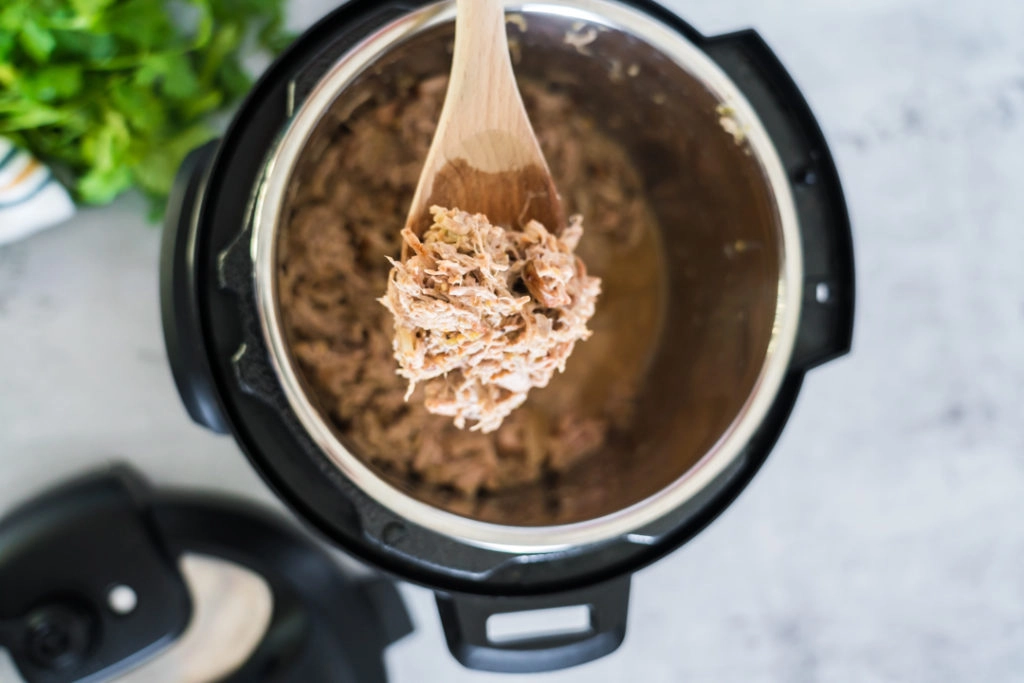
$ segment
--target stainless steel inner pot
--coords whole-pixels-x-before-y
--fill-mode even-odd
[[[789,363],[799,321],[802,275],[799,227],[787,179],[773,144],[750,105],[726,75],[684,36],[634,8],[611,0],[556,0],[508,3],[508,10],[523,17],[511,31],[521,55],[517,75],[553,84],[576,100],[601,128],[626,146],[643,178],[659,223],[667,290],[664,318],[630,438],[605,449],[558,481],[496,495],[491,509],[500,511],[500,519],[475,519],[445,510],[443,500],[386,478],[348,450],[311,400],[290,354],[281,324],[275,273],[277,230],[292,173],[326,113],[335,120],[353,108],[372,79],[427,76],[448,72],[454,25],[454,2],[441,2],[406,15],[369,36],[334,65],[295,112],[272,157],[256,206],[253,252],[260,320],[275,370],[302,425],[334,464],[364,491],[397,514],[417,524],[471,544],[511,552],[541,552],[600,541],[633,532],[689,500],[737,458],[773,402]],[[550,513],[552,496],[574,503]],[[632,65],[634,74],[623,79],[622,69]]]

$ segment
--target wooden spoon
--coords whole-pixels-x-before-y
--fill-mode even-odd
[[[432,224],[428,209],[434,205],[485,214],[492,224],[510,228],[519,228],[534,218],[554,233],[560,232],[565,222],[560,199],[526,112],[515,80],[508,45],[502,0],[458,0],[454,51],[450,82],[438,125],[405,224],[420,236]]]

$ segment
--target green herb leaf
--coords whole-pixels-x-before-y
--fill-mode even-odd
[[[131,186],[132,178],[130,169],[125,166],[114,166],[107,168],[93,168],[79,179],[75,188],[77,196],[82,203],[97,205],[109,203],[119,194]]]
[[[87,17],[91,17],[111,5],[114,0],[70,0],[71,8],[80,15]]]
[[[0,60],[7,59],[8,56],[14,48],[16,43],[15,38],[15,33],[11,31],[3,29],[0,29]]]
[[[43,28],[34,19],[30,18],[23,24],[19,36],[20,44],[29,56],[38,63],[44,63],[52,52],[56,45],[56,40],[51,32]]]
[[[58,124],[62,121],[63,115],[59,110],[41,105],[35,105],[25,102],[17,102],[12,106],[0,105],[0,133],[9,133]]]
[[[155,93],[150,90],[134,86],[131,82],[124,80],[112,83],[110,91],[111,102],[126,118],[131,128],[137,132],[146,133],[157,133],[162,130],[166,124],[166,112],[162,103]]]
[[[191,60],[185,54],[175,53],[162,53],[145,58],[140,67],[137,76],[136,83],[140,85],[151,85],[156,84],[162,94],[170,98],[182,100],[189,98],[197,94],[200,85]]]
[[[60,30],[53,32],[58,41],[54,56],[58,58],[66,58],[72,60],[78,60],[93,67],[101,67],[115,56],[118,52],[118,41],[114,36],[108,33],[98,33],[79,31]]]
[[[168,43],[167,36],[174,36],[175,32],[169,16],[165,9],[163,0],[121,0],[112,6],[105,17],[104,24],[111,33],[127,42],[141,47],[154,48]]]
[[[102,205],[130,187],[137,187],[152,199],[155,212],[161,209],[180,163],[189,151],[215,135],[206,118],[221,112],[249,90],[253,81],[242,65],[241,46],[253,42],[277,52],[292,38],[283,28],[283,0],[0,0],[0,133],[31,150],[69,184],[79,202]]]
[[[64,64],[45,67],[21,79],[19,88],[22,94],[31,99],[49,103],[61,98],[71,97],[81,90],[83,83],[83,70],[81,66],[73,64]]]
[[[235,55],[229,55],[221,65],[217,75],[218,84],[225,90],[229,97],[235,98],[243,95],[248,92],[252,85],[252,80]]]
[[[134,166],[134,177],[140,188],[152,195],[163,197],[170,192],[177,170],[188,153],[211,139],[215,135],[207,125],[200,124],[180,132],[173,138],[167,140],[162,144],[149,149],[147,154]]]

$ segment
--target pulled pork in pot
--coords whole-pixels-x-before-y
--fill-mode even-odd
[[[283,323],[295,365],[319,409],[351,451],[391,482],[462,513],[496,515],[490,507],[502,492],[543,483],[577,466],[590,466],[590,458],[632,425],[634,400],[658,332],[664,287],[656,224],[640,177],[623,147],[603,133],[568,97],[529,80],[522,84],[523,96],[567,211],[586,215],[586,236],[573,251],[601,281],[601,295],[588,326],[594,337],[576,347],[564,373],[555,373],[547,387],[530,390],[528,399],[491,433],[456,428],[451,417],[430,414],[425,405],[428,380],[420,382],[407,402],[408,380],[398,374],[394,351],[394,317],[377,300],[387,289],[392,267],[387,257],[399,258],[403,243],[401,232],[442,106],[447,79],[443,77],[394,85],[377,80],[358,106],[338,105],[308,146],[294,176],[278,242],[278,291]],[[542,296],[558,296],[558,288],[534,288]],[[514,284],[514,296],[534,295]],[[571,247],[570,232],[562,232],[561,240]]]

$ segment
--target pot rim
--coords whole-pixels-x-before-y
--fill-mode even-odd
[[[455,20],[455,0],[445,0],[408,13],[375,32],[344,54],[323,76],[289,122],[269,160],[255,203],[251,249],[259,323],[272,365],[290,405],[305,430],[330,461],[362,491],[403,519],[470,545],[508,553],[543,553],[599,542],[635,532],[689,501],[736,460],[767,414],[787,374],[798,331],[803,290],[803,261],[796,207],[782,162],[758,115],[733,81],[693,42],[663,22],[639,10],[612,0],[554,0],[546,2],[505,2],[509,12],[551,14],[636,35],[702,83],[738,121],[771,189],[782,242],[775,318],[761,371],[743,406],[715,444],[687,472],[655,494],[608,515],[584,521],[552,526],[509,526],[471,519],[424,503],[388,483],[344,446],[309,398],[291,358],[281,323],[277,292],[277,222],[294,169],[312,132],[337,96],[383,54],[416,33]]]

